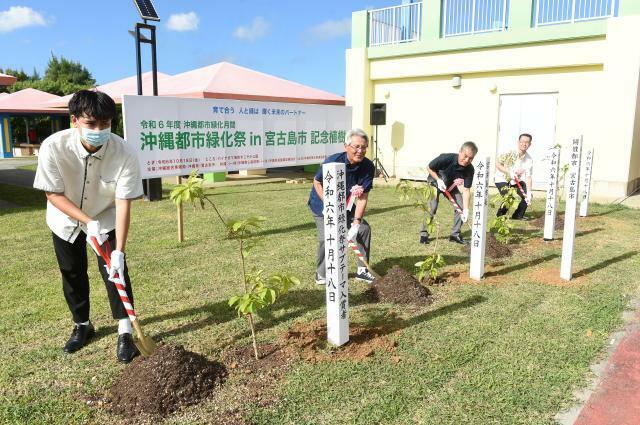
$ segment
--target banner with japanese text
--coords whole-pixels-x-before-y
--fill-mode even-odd
[[[196,169],[200,172],[212,172],[281,167],[320,163],[329,155],[342,151],[346,133],[351,126],[351,108],[346,106],[211,99],[196,99],[123,95],[123,109],[125,140],[136,151],[143,178],[185,175]]]

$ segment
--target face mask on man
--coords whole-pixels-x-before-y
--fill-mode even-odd
[[[94,147],[99,147],[106,143],[109,140],[111,132],[111,127],[106,128],[102,130],[98,130],[88,129],[81,126],[82,137],[88,144]]]

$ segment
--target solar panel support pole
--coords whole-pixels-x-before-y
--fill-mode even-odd
[[[158,96],[157,69],[156,31],[156,26],[147,24],[146,18],[143,23],[136,23],[135,31],[136,47],[137,88],[138,95],[143,95],[142,78],[141,49],[141,43],[151,44],[152,79],[153,85],[153,95]],[[144,199],[148,201],[157,201],[162,199],[162,185],[160,177],[159,178],[143,179],[143,186],[145,195]],[[149,30],[151,37],[148,39],[141,35],[141,29]]]

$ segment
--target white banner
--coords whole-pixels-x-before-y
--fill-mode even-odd
[[[321,163],[328,155],[342,151],[346,132],[351,128],[351,107],[344,106],[209,99],[197,99],[145,96],[123,96],[123,111],[125,139],[137,154],[143,178],[184,175],[195,169],[204,172],[231,171],[258,168],[270,168]]]

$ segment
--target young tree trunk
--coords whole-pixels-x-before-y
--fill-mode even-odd
[[[257,344],[255,334],[255,330],[252,315],[250,312],[248,315],[247,315],[251,330],[252,339],[254,351],[254,353],[256,360],[260,359],[257,348]]]

